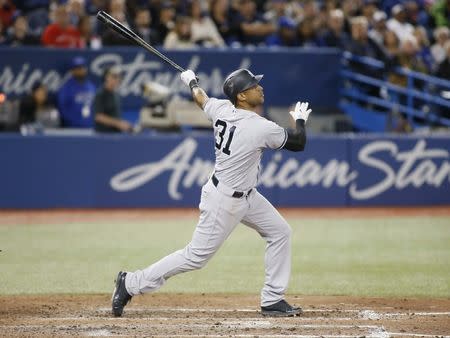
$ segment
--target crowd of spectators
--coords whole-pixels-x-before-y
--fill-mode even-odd
[[[223,48],[237,48],[250,46],[283,47],[335,47],[355,55],[372,57],[391,65],[399,65],[409,69],[450,79],[450,0],[220,0],[27,0],[0,0],[0,45],[11,47],[41,45],[51,48],[99,49],[103,46],[131,45],[131,42],[101,25],[96,18],[97,11],[103,10],[134,30],[150,44],[168,49]],[[70,105],[77,110],[76,121],[63,114],[60,118],[62,126],[91,126],[98,122],[90,112],[94,91],[92,85],[85,81],[84,65],[74,66],[71,79],[60,92],[58,99],[59,111],[69,112],[62,106]],[[38,108],[45,105],[45,87],[35,86],[26,104]],[[99,114],[99,121],[116,130],[129,130],[130,126],[119,119],[110,120]],[[406,86],[406,77],[392,73],[388,79],[397,85]],[[84,101],[68,103],[74,96],[71,91],[85,92]],[[371,71],[363,67],[360,71],[366,73]],[[98,100],[97,107],[102,107]]]
[[[183,49],[200,47],[280,46],[291,47],[336,47],[359,55],[373,57],[386,62],[394,60],[400,65],[419,71],[434,74],[440,77],[449,78],[448,69],[450,41],[450,0],[240,0],[70,0],[62,1],[40,0],[0,0],[0,44],[9,46],[40,45],[61,48],[88,48],[97,49],[103,46],[127,45],[131,42],[99,24],[95,17],[98,10],[105,10],[118,20],[135,30],[150,44],[171,49]]]
[[[68,0],[64,1],[40,0],[0,0],[0,44],[9,46],[32,45],[65,48],[89,48],[98,49],[102,46],[125,45],[132,43],[99,24],[94,15],[100,10],[105,10],[117,19],[136,31],[150,44],[172,49],[195,48],[199,46],[208,47],[238,47],[242,46],[335,47],[357,54],[381,59],[398,58],[400,63],[408,65],[417,70],[432,73],[442,77],[448,77],[448,52],[450,37],[450,0],[253,0]]]
[[[64,83],[54,95],[50,95],[46,86],[41,80],[34,83],[29,93],[18,100],[18,109],[14,111],[14,104],[8,108],[16,113],[7,110],[2,113],[10,116],[6,121],[0,121],[0,131],[20,131],[25,134],[46,128],[83,128],[94,129],[99,132],[131,132],[133,127],[130,123],[122,118],[120,98],[118,91],[122,76],[122,70],[117,66],[106,67],[102,77],[102,83],[98,88],[89,78],[86,58],[76,55],[71,61],[68,69],[69,75]],[[0,118],[2,112],[0,108]],[[4,96],[0,97],[4,100]]]

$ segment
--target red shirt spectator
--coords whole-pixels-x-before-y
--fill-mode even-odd
[[[69,25],[70,19],[66,5],[59,5],[55,10],[54,14],[55,22],[52,24],[48,25],[42,35],[42,42],[45,46],[65,48],[82,48],[82,43],[80,37],[80,33],[76,27]]]
[[[11,0],[0,0],[0,20],[5,30],[6,30],[6,28],[12,24],[13,16],[16,9],[14,5]]]
[[[64,28],[56,24],[50,24],[45,30],[42,37],[42,42],[45,46],[65,48],[81,48],[80,34],[78,30],[73,26],[69,26]]]

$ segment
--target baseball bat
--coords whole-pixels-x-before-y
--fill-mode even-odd
[[[107,13],[103,11],[99,11],[97,14],[97,19],[107,26],[115,31],[121,35],[125,37],[139,45],[148,51],[154,54],[173,67],[177,70],[183,72],[186,70],[177,64],[160,52],[155,48],[149,44],[138,35],[113,17]]]

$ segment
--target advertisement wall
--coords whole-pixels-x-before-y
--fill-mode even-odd
[[[256,74],[264,74],[263,84],[266,100],[270,106],[288,106],[305,97],[317,107],[337,107],[339,96],[339,86],[340,52],[334,49],[313,49],[289,48],[259,49],[207,49],[187,51],[163,51],[167,56],[186,69],[193,69],[199,77],[201,86],[212,97],[223,97],[222,85],[227,75],[238,68],[248,68]],[[53,94],[66,81],[71,60],[76,56],[84,56],[89,64],[89,75],[91,80],[100,86],[102,73],[108,67],[116,65],[123,69],[123,77],[120,90],[124,110],[137,110],[144,104],[141,98],[142,84],[152,80],[170,88],[175,94],[189,95],[189,88],[181,82],[178,71],[164,63],[160,59],[138,47],[104,48],[98,51],[86,50],[62,50],[43,48],[0,48],[0,90],[12,97],[21,96],[29,92],[35,82],[42,80]]]
[[[214,140],[211,132],[196,134],[154,134],[133,136],[119,135],[71,136],[34,136],[24,137],[12,134],[0,135],[0,208],[145,207],[198,207],[200,189],[214,169]],[[316,206],[450,205],[450,136],[420,137],[374,135],[370,136],[342,136],[310,136],[305,152],[268,151],[264,153],[258,188],[274,205],[295,207]]]

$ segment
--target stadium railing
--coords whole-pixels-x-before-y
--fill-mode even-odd
[[[348,52],[343,53],[341,74],[343,83],[341,94],[340,108],[351,117],[354,127],[361,131],[389,131],[389,124],[395,114],[401,114],[407,118],[412,127],[450,127],[450,98],[450,81],[399,67],[389,67],[379,60],[353,55]],[[406,88],[388,81],[389,74],[397,74],[406,78]]]

